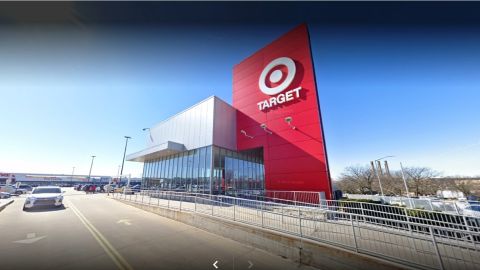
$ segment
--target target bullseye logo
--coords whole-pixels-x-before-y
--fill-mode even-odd
[[[261,91],[265,94],[272,96],[257,103],[259,110],[263,111],[293,100],[300,98],[300,92],[303,88],[300,86],[283,93],[282,92],[290,86],[294,79],[296,74],[296,68],[295,63],[290,57],[280,57],[272,61],[265,67],[261,73],[258,84]]]
[[[295,76],[296,70],[295,62],[291,58],[285,57],[280,57],[270,62],[263,70],[260,76],[259,81],[259,87],[261,91],[265,94],[270,95],[275,95],[285,90],[292,82]],[[266,81],[267,79],[267,75],[269,75],[268,78],[269,84],[274,84],[279,82],[285,77],[285,79],[279,85],[272,87],[268,86]],[[280,66],[284,66],[287,68],[287,72],[286,77],[280,69],[274,69]]]

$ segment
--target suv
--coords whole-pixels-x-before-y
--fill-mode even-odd
[[[33,190],[32,193],[28,195],[25,201],[23,208],[24,211],[33,207],[40,206],[50,206],[59,207],[63,206],[63,193],[60,187],[54,186],[41,186],[43,187],[38,187]]]

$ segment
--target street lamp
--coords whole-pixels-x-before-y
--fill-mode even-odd
[[[132,138],[128,136],[124,136],[126,140],[125,144],[124,153],[122,161],[121,169],[120,174],[120,181],[121,179],[121,178],[123,174],[123,170],[124,164],[126,153],[128,142],[129,138],[130,139]]]
[[[94,158],[97,157],[93,155],[91,156],[92,158],[91,165],[88,177],[88,182],[90,182],[92,168],[93,166]]]
[[[142,131],[144,131],[148,130],[149,132],[149,136],[152,143],[154,141],[151,133],[151,129],[149,128],[143,128]]]
[[[375,160],[374,163],[374,171],[376,175],[379,182],[379,185],[382,197],[384,197],[384,194],[381,182],[377,169],[375,169],[375,163],[383,159],[385,159],[391,157],[395,157],[391,155],[390,156],[386,156]]]
[[[402,177],[406,191],[407,198],[409,199],[410,204],[410,208],[414,208],[413,200],[410,197],[410,196],[407,183],[406,180],[406,179],[403,166],[401,162],[400,161],[400,165]]]

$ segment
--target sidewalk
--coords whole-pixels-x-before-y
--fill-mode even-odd
[[[1,211],[8,205],[12,203],[13,203],[14,199],[13,198],[9,198],[7,199],[0,199],[0,211]]]

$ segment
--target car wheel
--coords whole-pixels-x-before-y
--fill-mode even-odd
[[[16,195],[20,195],[24,193],[21,191],[16,191],[15,193]]]
[[[23,211],[27,211],[28,210],[24,205],[23,207]]]

